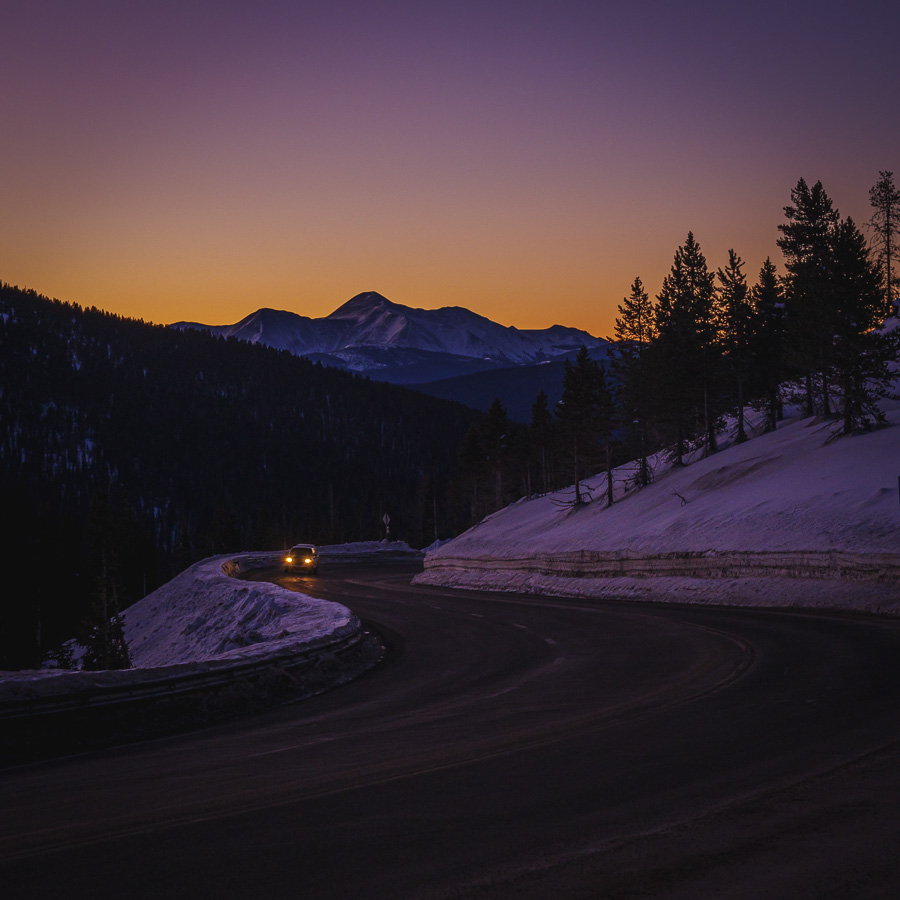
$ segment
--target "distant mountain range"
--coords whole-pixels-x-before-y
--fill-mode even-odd
[[[552,401],[555,381],[561,382],[562,360],[572,357],[583,344],[598,358],[605,356],[610,343],[579,329],[555,325],[546,329],[521,329],[502,325],[462,307],[446,307],[434,310],[417,309],[394,303],[374,291],[357,295],[326,317],[314,318],[267,308],[259,309],[236,324],[214,326],[191,322],[175,322],[170,328],[195,329],[277,348],[335,367],[359,373],[373,379],[416,387],[479,408],[487,408],[494,396],[500,396],[514,418],[527,418],[538,389],[528,396],[524,392],[545,381]],[[545,372],[532,372],[525,378],[491,375],[499,370],[547,367]],[[494,383],[503,389],[491,395]]]

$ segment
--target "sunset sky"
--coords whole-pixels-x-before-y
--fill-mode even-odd
[[[360,291],[376,290],[398,303],[427,308],[459,304],[505,324],[536,328],[558,323],[610,335],[617,306],[637,274],[654,295],[690,228],[714,269],[734,246],[753,282],[767,254],[780,264],[776,229],[797,179],[821,180],[840,211],[862,223],[869,219],[868,190],[883,169],[900,174],[900,4],[877,2],[566,2],[425,2],[82,0],[6,0],[0,22],[0,279],[63,299],[161,323],[185,319],[217,324],[233,322],[264,305],[322,317]]]

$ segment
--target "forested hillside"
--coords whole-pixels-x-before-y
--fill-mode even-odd
[[[883,171],[870,192],[872,246],[851,218],[841,218],[820,181],[810,186],[802,177],[791,191],[777,243],[785,262],[782,276],[767,257],[754,285],[748,280],[743,259],[731,249],[725,267],[711,268],[692,231],[676,250],[672,265],[654,302],[638,276],[618,309],[608,367],[592,358],[586,347],[563,365],[559,402],[551,402],[551,390],[541,390],[531,406],[531,424],[520,427],[497,399],[464,442],[461,479],[472,523],[524,495],[571,486],[569,505],[577,507],[593,499],[581,490],[580,479],[605,469],[607,476],[603,491],[608,506],[615,500],[614,469],[624,462],[635,461],[618,475],[634,488],[648,485],[655,477],[647,457],[664,447],[679,466],[688,451],[701,448],[707,456],[718,451],[718,437],[728,417],[734,418],[734,441],[748,440],[744,414],[749,406],[765,411],[762,427],[768,432],[777,429],[785,402],[801,403],[806,415],[841,419],[844,434],[885,425],[882,401],[895,393],[900,330],[886,320],[898,314],[896,265],[900,196],[891,172]]]
[[[0,616],[0,669],[35,664],[41,651],[72,635],[100,595],[109,606],[123,608],[194,560],[223,551],[284,547],[300,539],[324,543],[381,537],[383,513],[391,515],[391,535],[421,546],[462,526],[448,518],[445,496],[463,436],[479,415],[463,407],[317,365],[284,352],[192,331],[180,332],[56,301],[0,283],[0,501],[6,568]]]

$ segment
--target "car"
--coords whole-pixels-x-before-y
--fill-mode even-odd
[[[318,555],[316,545],[305,543],[295,545],[287,552],[284,558],[284,565],[285,571],[304,571],[314,575],[318,574]]]

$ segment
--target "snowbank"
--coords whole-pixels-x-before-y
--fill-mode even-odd
[[[229,575],[255,566],[274,563],[281,554],[244,554],[215,557],[199,562],[128,609],[123,615],[126,637],[135,667],[155,667],[202,660],[243,659],[303,645],[358,626],[356,618],[349,609],[337,603],[316,599],[268,583],[239,581]]]
[[[377,564],[381,563],[403,561],[418,561],[423,560],[426,552],[413,549],[405,541],[391,541],[381,540],[328,545],[318,547],[320,561],[327,563],[350,563],[361,562]]]
[[[341,604],[314,598],[264,582],[244,582],[231,577],[249,569],[276,564],[282,553],[222,555],[200,561],[123,612],[124,631],[135,668],[123,670],[94,672],[53,669],[0,673],[0,700],[13,700],[25,695],[59,694],[156,681],[204,672],[221,672],[229,667],[276,657],[281,659],[336,642],[361,630],[358,618]]]
[[[887,413],[892,426],[867,434],[836,437],[836,422],[793,418],[777,430],[678,469],[654,459],[656,479],[649,487],[625,494],[633,464],[616,471],[616,504],[606,509],[604,475],[588,481],[594,501],[576,510],[565,504],[572,491],[523,500],[491,516],[451,542],[427,554],[424,573],[415,582],[470,588],[558,593],[577,596],[773,605],[812,605],[900,613],[900,505],[897,498],[900,461],[900,412],[895,408]]]
[[[276,565],[282,553],[214,557],[196,564],[124,612],[123,621],[135,668],[115,671],[43,670],[0,674],[0,762],[26,759],[184,730],[313,695],[350,680],[378,663],[385,651],[379,640],[363,630],[357,617],[343,605],[313,598],[263,582],[248,582],[229,577],[255,567]]]
[[[153,667],[205,660],[245,659],[297,648],[360,628],[358,619],[345,605],[314,598],[265,582],[244,582],[231,577],[252,569],[279,565],[284,555],[280,552],[234,554],[202,560],[128,609],[123,615],[126,637],[135,667]],[[370,541],[318,547],[321,562],[349,562],[423,558],[423,552],[413,550],[405,542]]]
[[[252,569],[279,565],[283,552],[229,554],[200,561],[123,612],[124,632],[135,668],[108,672],[88,672],[51,669],[21,672],[0,672],[1,700],[18,686],[43,682],[42,692],[60,693],[72,689],[104,687],[127,681],[138,682],[205,668],[221,669],[231,664],[304,651],[357,632],[361,626],[356,616],[342,604],[314,598],[264,582],[245,582],[234,578]],[[411,549],[404,541],[374,541],[320,546],[320,560],[333,563],[380,562],[423,559],[424,552]]]

